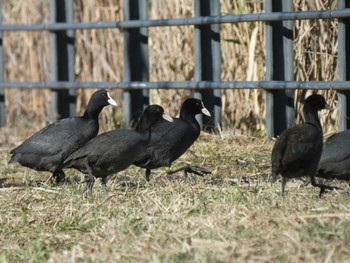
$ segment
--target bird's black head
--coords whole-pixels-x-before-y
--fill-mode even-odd
[[[316,94],[311,94],[305,101],[305,105],[308,105],[315,110],[320,111],[318,110],[326,109],[330,109],[331,107],[327,104],[325,99],[322,95]]]
[[[93,102],[94,104],[104,106],[102,107],[109,105],[117,106],[117,105],[116,101],[111,98],[110,94],[107,90],[103,89],[100,89],[93,94],[90,99],[90,102]]]
[[[183,103],[181,107],[180,118],[185,115],[191,115],[195,116],[196,115],[202,113],[210,117],[211,115],[210,113],[204,105],[202,101],[198,99],[194,98],[187,98]]]
[[[147,107],[146,107],[143,112],[138,123],[136,127],[136,130],[144,130],[148,129],[156,122],[162,119],[164,119],[170,122],[174,121],[173,120],[170,116],[165,113],[163,108],[159,105],[151,105]]]
[[[104,89],[99,89],[101,90],[96,91],[91,97],[86,108],[84,115],[86,117],[94,118],[98,118],[99,113],[101,112],[104,107],[108,105],[117,106],[117,103],[111,97],[108,91]]]

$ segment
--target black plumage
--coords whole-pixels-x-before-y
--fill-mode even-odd
[[[170,167],[172,163],[187,151],[200,135],[200,126],[198,122],[195,118],[196,115],[202,113],[208,116],[211,116],[209,112],[204,106],[202,101],[194,98],[188,98],[182,104],[179,118],[174,118],[174,121],[170,123],[165,121],[158,121],[152,128],[151,141],[147,149],[134,164],[139,167],[146,168],[146,179],[149,180],[151,171],[151,169],[162,167]]]
[[[65,162],[65,167],[70,168],[74,168],[88,175],[86,190],[88,195],[92,196],[92,190],[95,180],[94,176],[101,178],[101,182],[104,193],[107,195],[106,186],[106,177],[110,175],[126,169],[138,159],[139,155],[145,151],[150,140],[151,134],[151,129],[152,125],[164,119],[168,122],[173,120],[169,116],[165,114],[163,108],[158,105],[151,105],[146,108],[142,114],[140,120],[137,125],[135,130],[131,130],[121,129],[107,132],[99,135],[80,148],[70,156],[69,156]]]
[[[327,139],[323,146],[323,149],[316,176],[321,177],[327,179],[331,179],[350,180],[350,130],[346,130],[336,134]]]
[[[91,97],[86,108],[84,115],[80,117],[73,117],[60,120],[53,123],[42,129],[27,139],[19,146],[11,151],[12,156],[9,163],[17,162],[26,167],[39,171],[49,171],[53,173],[53,178],[56,178],[56,183],[65,179],[65,174],[62,169],[64,160],[72,153],[98,134],[99,126],[98,117],[103,108],[108,105],[117,105],[115,101],[110,97],[108,90],[97,90]]]
[[[329,107],[322,95],[313,94],[306,99],[303,110],[305,121],[305,123],[291,127],[284,131],[277,139],[272,151],[271,162],[272,160],[272,182],[275,182],[280,175],[282,178],[282,195],[284,195],[285,186],[287,178],[299,178],[305,176],[310,177],[312,185],[320,188],[320,197],[326,189],[330,190],[334,189],[334,187],[321,184],[316,182],[315,175],[322,151],[323,139],[323,134],[321,125],[318,116],[318,111]]]

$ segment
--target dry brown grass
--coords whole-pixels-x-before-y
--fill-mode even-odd
[[[304,81],[311,80],[336,80],[337,44],[337,20],[304,20],[295,22],[295,79]],[[222,71],[222,80],[228,81],[237,80],[264,80],[265,64],[265,29],[263,23],[251,22],[249,23],[225,24],[221,25]],[[121,81],[123,69],[122,35],[119,29],[108,29],[104,30],[76,30],[76,76],[78,81]],[[194,63],[193,56],[193,27],[149,28],[150,81],[174,81],[193,80]],[[19,81],[24,80],[33,81],[48,80],[50,72],[49,63],[48,32],[17,32],[15,33],[5,33],[4,40],[6,67],[5,79],[9,81]],[[223,129],[235,128],[246,135],[265,128],[265,93],[259,90],[228,90],[223,93]],[[12,127],[19,122],[42,127],[47,122],[50,102],[49,91],[29,90],[6,90],[7,122]],[[75,21],[113,21],[122,19],[122,0],[75,0]],[[39,0],[21,0],[17,1],[4,1],[4,23],[41,23],[48,20],[48,12],[47,1]],[[150,19],[185,17],[193,17],[193,0],[167,1],[154,0],[149,2],[149,15]],[[190,91],[151,90],[151,102],[164,105],[171,114],[176,114],[183,98],[190,95]],[[265,12],[262,0],[245,1],[241,0],[235,1],[221,0],[221,14],[239,14]],[[295,2],[295,10],[323,10],[337,7],[337,1],[318,0],[314,1],[299,0]],[[336,127],[337,111],[321,117],[327,128],[326,133],[334,131]],[[77,112],[81,114],[92,91],[79,91]],[[301,119],[299,102],[303,100],[304,92],[296,91],[297,119]],[[334,101],[337,94],[333,91],[324,92],[330,101]],[[115,124],[112,120],[107,123],[103,122],[103,130],[112,128]],[[121,90],[116,90],[113,95],[121,102]],[[109,120],[107,113],[103,114],[104,121]]]
[[[185,161],[204,166],[213,171],[212,175],[204,177],[190,176],[186,179],[181,173],[169,177],[162,168],[154,171],[151,183],[146,183],[143,170],[133,167],[111,178],[108,183],[110,197],[104,200],[99,183],[94,188],[94,200],[81,199],[83,185],[79,184],[80,174],[74,171],[67,171],[72,184],[51,188],[44,184],[47,174],[8,164],[9,150],[48,122],[49,91],[28,90],[6,90],[7,121],[9,125],[0,131],[0,262],[203,262],[349,262],[350,224],[349,185],[342,182],[331,182],[344,188],[327,194],[322,199],[318,199],[318,190],[295,181],[287,183],[285,199],[281,197],[279,184],[269,185],[268,180],[270,172],[270,154],[273,142],[247,136],[232,136],[234,127],[246,135],[264,128],[265,100],[263,91],[233,90],[224,92],[223,99],[224,132],[221,137],[204,133],[187,154],[174,164],[174,169]],[[305,20],[295,23],[295,80],[332,80],[336,79],[337,21]],[[222,80],[264,80],[265,34],[263,23],[241,23],[221,26]],[[123,64],[121,31],[112,29],[76,31],[76,74],[79,81],[122,81]],[[177,81],[193,79],[193,28],[176,27],[172,28],[153,28],[149,30],[150,76],[151,81]],[[6,80],[13,81],[27,80],[32,81],[49,80],[49,66],[48,33],[30,32],[5,33]],[[47,1],[41,0],[4,1],[4,23],[39,23],[47,21]],[[76,0],[76,21],[122,20],[122,0]],[[150,2],[150,19],[193,16],[193,0],[166,1],[154,0]],[[177,114],[180,101],[190,92],[155,90],[150,93],[152,102],[162,104],[172,114]],[[263,1],[221,1],[222,14],[263,12]],[[295,10],[336,8],[337,1],[301,1],[295,1]],[[322,114],[322,122],[327,125],[326,134],[336,129],[337,112]],[[101,123],[104,131],[115,126],[110,108],[103,111]],[[92,91],[79,91],[78,113],[82,112]],[[335,101],[336,93],[328,91],[326,95],[329,102]],[[298,91],[296,104],[298,110],[304,94]],[[114,91],[113,95],[121,100],[120,91]]]
[[[318,198],[318,190],[310,186],[304,187],[298,180],[287,183],[285,199],[281,197],[279,184],[270,185],[268,179],[270,172],[270,154],[273,142],[258,138],[225,134],[221,137],[203,134],[190,151],[174,164],[174,168],[186,161],[204,166],[212,170],[214,174],[203,177],[190,176],[186,178],[180,173],[168,177],[163,169],[154,170],[152,179],[148,184],[144,178],[144,171],[133,167],[112,177],[108,182],[110,197],[105,199],[102,194],[100,185],[96,184],[93,190],[94,200],[81,199],[83,185],[79,184],[80,176],[77,171],[67,171],[73,183],[53,188],[43,184],[48,174],[35,172],[15,165],[7,166],[8,151],[19,139],[9,135],[8,145],[1,145],[0,179],[0,262],[7,262],[222,262],[349,262],[350,222],[349,186],[345,183],[333,182],[344,189],[325,194],[323,198]]]

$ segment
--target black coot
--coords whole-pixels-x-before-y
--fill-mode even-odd
[[[125,130],[123,129],[111,131],[101,134],[90,141],[67,158],[65,162],[65,167],[70,168],[74,168],[88,175],[86,190],[87,194],[91,196],[94,183],[94,177],[100,177],[103,190],[106,196],[107,195],[106,186],[106,176],[116,173],[125,169],[135,162],[141,153],[145,151],[150,140],[151,126],[161,119],[165,119],[167,121],[172,121],[172,118],[165,114],[163,108],[158,105],[151,105],[144,110],[135,130]]]
[[[182,104],[179,118],[174,118],[174,122],[168,123],[170,122],[161,121],[155,124],[152,128],[151,141],[147,149],[134,164],[139,167],[146,168],[146,179],[149,180],[150,178],[151,169],[162,167],[170,167],[173,162],[186,152],[199,136],[200,132],[200,126],[195,117],[198,114],[202,113],[208,116],[211,116],[209,112],[204,106],[202,101],[194,98],[188,98]],[[192,172],[191,167],[189,167],[189,171]]]
[[[60,120],[49,125],[36,133],[26,140],[19,146],[11,151],[12,156],[9,163],[18,162],[23,166],[31,168],[38,171],[49,171],[53,173],[53,178],[55,178],[57,183],[65,179],[65,175],[62,169],[64,160],[72,153],[98,134],[99,128],[98,118],[101,111],[105,106],[110,105],[116,106],[117,104],[110,96],[109,92],[105,90],[98,90],[91,96],[84,115],[80,117],[73,117]]]
[[[332,135],[325,143],[324,142],[322,155],[318,166],[318,170],[316,176],[328,179],[350,180],[350,130],[345,130],[345,131]]]
[[[318,111],[329,107],[322,95],[313,94],[306,99],[303,110],[305,120],[304,124],[297,125],[287,129],[277,139],[272,151],[271,162],[272,160],[272,182],[275,182],[280,175],[282,178],[282,186],[281,184],[282,195],[284,195],[285,186],[287,178],[299,178],[305,176],[309,176],[311,180],[312,185],[320,188],[320,198],[325,189],[331,190],[335,188],[333,187],[317,183],[315,179],[315,175],[322,151],[323,137],[322,128],[318,116]]]

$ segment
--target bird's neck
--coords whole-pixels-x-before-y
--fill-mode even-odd
[[[308,109],[306,106],[306,110],[304,107],[304,114],[305,122],[308,123],[309,123],[321,129],[322,129],[321,124],[319,119],[317,110],[310,108]]]
[[[193,114],[180,114],[180,119],[185,122],[190,126],[197,132],[201,131],[200,130],[200,125]]]
[[[147,142],[148,144],[151,138],[151,129],[153,125],[155,122],[150,123],[150,121],[143,117],[142,116],[138,123],[136,127],[135,128],[136,131],[142,132],[147,134]]]
[[[180,114],[180,119],[184,120],[191,123],[196,122],[197,124],[197,121],[194,115],[192,114],[186,113],[185,111],[181,111]]]
[[[84,118],[94,119],[97,120],[99,115],[103,108],[104,107],[91,105],[90,102],[87,106],[87,109],[84,114]]]
[[[137,126],[135,128],[136,131],[150,130],[152,125],[150,123],[147,119],[142,116],[138,123],[137,122]]]

